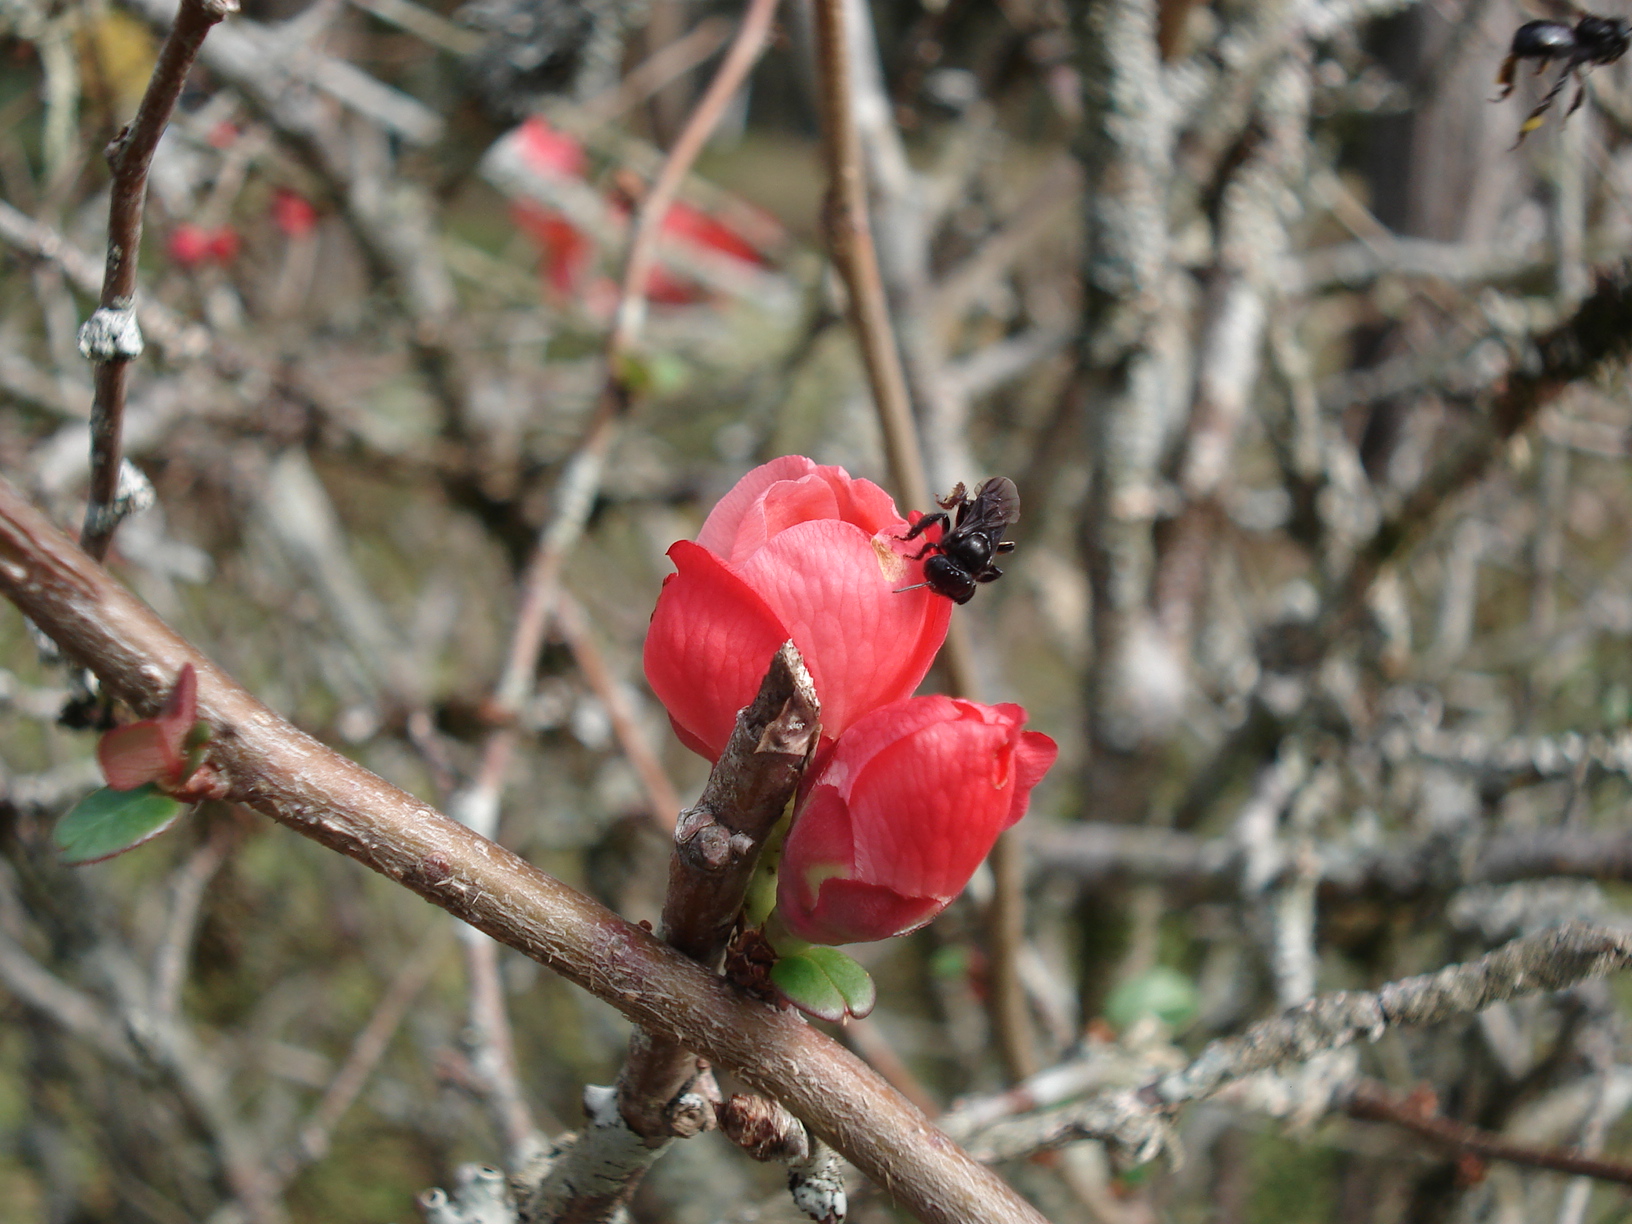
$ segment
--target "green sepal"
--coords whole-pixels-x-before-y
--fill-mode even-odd
[[[105,787],[92,792],[59,820],[53,832],[53,841],[65,864],[78,866],[98,862],[129,850],[161,834],[174,822],[186,806],[149,783],[128,791],[117,791]]]
[[[790,815],[795,800],[790,797],[783,814],[764,840],[744,901],[744,925],[749,929],[763,927],[776,905],[777,874],[783,846],[791,824]]]
[[[876,1003],[876,988],[870,976],[860,964],[836,948],[810,944],[798,953],[781,957],[770,971],[771,982],[792,1005],[817,1018],[838,1022],[849,1016],[861,1018],[871,1013]]]

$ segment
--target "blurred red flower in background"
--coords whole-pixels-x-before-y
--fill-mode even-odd
[[[816,763],[805,784],[778,871],[777,912],[792,935],[812,943],[831,944],[873,941],[908,933],[933,919],[959,894],[1000,833],[1024,816],[1032,789],[1055,761],[1058,747],[1047,735],[1021,730],[1027,713],[1014,703],[992,706],[943,696],[923,696],[896,702],[858,719]]]
[[[210,229],[184,221],[172,230],[167,245],[167,251],[173,261],[190,270],[212,261],[224,265],[230,263],[238,254],[242,242],[235,230],[227,226]]]
[[[820,699],[824,741],[837,738],[866,713],[910,695],[925,675],[946,634],[952,603],[926,589],[900,590],[921,582],[922,563],[908,559],[920,546],[900,539],[909,527],[886,492],[873,484],[801,456],[786,456],[748,472],[711,512],[695,542],[679,541],[667,552],[679,571],[665,580],[647,637],[644,656],[646,676],[685,745],[716,761],[729,738],[738,710],[752,699],[777,648],[790,637],[804,656]]]
[[[271,210],[274,223],[283,233],[292,238],[300,238],[310,233],[317,224],[317,213],[312,204],[303,197],[291,191],[279,190],[274,194]]]

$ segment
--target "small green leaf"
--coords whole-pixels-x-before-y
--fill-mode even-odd
[[[860,1019],[871,1013],[876,1003],[876,986],[867,971],[851,957],[834,947],[815,945],[802,954],[807,958],[814,960],[843,997],[850,1015]]]
[[[870,1013],[876,1001],[876,990],[869,975],[858,963],[837,949],[813,945],[797,954],[780,958],[771,969],[770,980],[789,1002],[812,1016],[836,1022],[848,1016],[862,1017]]]
[[[1175,970],[1164,966],[1157,966],[1125,982],[1112,993],[1105,1006],[1104,1017],[1117,1031],[1126,1030],[1144,1015],[1153,1015],[1175,1030],[1180,1029],[1196,1016],[1199,1006],[1197,992],[1191,979]]]
[[[140,845],[164,832],[178,817],[185,806],[149,783],[132,790],[119,792],[107,787],[93,792],[80,802],[58,822],[53,833],[53,842],[68,865],[84,865],[104,860]]]

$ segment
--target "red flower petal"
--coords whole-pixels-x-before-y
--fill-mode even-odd
[[[1030,789],[1056,755],[1049,738],[1020,730],[1026,712],[1017,705],[992,706],[934,695],[900,701],[864,716],[817,761],[787,841],[778,880],[777,910],[789,931],[812,942],[877,940],[905,933],[928,921],[961,891],[1000,833],[1026,810]]]
[[[822,706],[823,736],[836,738],[865,713],[912,694],[927,672],[946,634],[952,603],[926,589],[900,590],[919,582],[920,565],[902,560],[890,547],[875,548],[875,539],[853,524],[828,519],[799,523],[780,532],[739,566],[742,580],[759,594],[798,646],[812,675]]]
[[[301,196],[291,191],[280,190],[275,193],[271,209],[274,222],[281,231],[291,238],[299,238],[311,232],[317,224],[317,214],[313,205]]]
[[[791,455],[780,457],[749,471],[736,484],[713,508],[698,535],[697,543],[722,558],[731,559],[734,545],[743,518],[772,485],[782,480],[796,480],[817,470],[818,465],[805,456]]]
[[[648,682],[678,728],[685,727],[687,745],[716,761],[730,736],[738,711],[752,699],[777,649],[791,636],[762,598],[716,556],[695,543],[680,540],[668,552],[678,572],[665,581],[645,643],[644,666]]]
[[[909,933],[927,924],[946,907],[946,901],[935,898],[904,896],[886,887],[853,880],[835,878],[822,883],[817,903],[807,912],[782,910],[784,923],[795,936],[812,943],[839,944],[866,942]]]
[[[682,201],[674,201],[661,224],[661,231],[667,237],[687,241],[747,263],[762,265],[766,262],[762,255],[748,240],[721,221]]]

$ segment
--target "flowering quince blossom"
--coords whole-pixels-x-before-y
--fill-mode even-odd
[[[910,558],[922,545],[900,539],[909,527],[884,489],[801,456],[785,456],[748,472],[710,513],[696,541],[679,541],[667,553],[678,571],[665,580],[645,643],[644,672],[684,744],[711,760],[718,760],[733,729],[738,710],[751,701],[777,648],[791,638],[805,659],[820,701],[824,743],[842,736],[867,713],[910,695],[925,675],[947,632],[952,602],[926,589],[901,590],[922,582],[922,563]]]
[[[858,719],[817,761],[806,781],[778,871],[776,909],[782,923],[796,938],[819,944],[866,942],[902,935],[925,925],[957,897],[1000,833],[1024,816],[1032,789],[1053,764],[1058,748],[1049,736],[1021,729],[1027,713],[1018,704],[987,705],[943,696],[923,696],[895,702]]]

